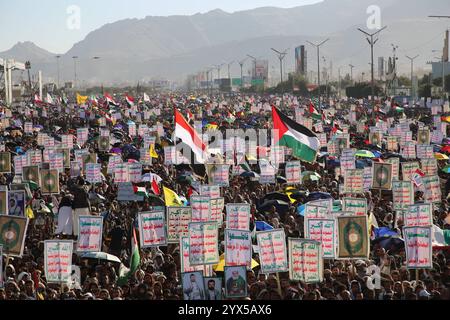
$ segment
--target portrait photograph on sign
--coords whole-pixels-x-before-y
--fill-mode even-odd
[[[222,300],[223,296],[222,291],[222,278],[218,277],[204,277],[205,295],[205,299],[203,300]]]
[[[204,279],[202,271],[194,271],[192,272],[188,272],[182,273],[182,286],[183,290],[184,300],[188,300],[192,301],[199,300],[205,300],[205,286]]]
[[[226,298],[238,298],[247,297],[247,277],[246,266],[225,266],[224,279],[225,277],[225,294]]]

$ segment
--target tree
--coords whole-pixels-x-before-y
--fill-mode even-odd
[[[446,92],[450,92],[450,75],[446,75],[448,76],[445,76],[445,90]],[[442,86],[442,77],[434,79],[433,80],[433,84],[436,86]]]

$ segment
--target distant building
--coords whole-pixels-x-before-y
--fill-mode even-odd
[[[304,45],[295,48],[295,59],[296,73],[303,75],[301,76],[306,76],[307,74],[307,52]]]

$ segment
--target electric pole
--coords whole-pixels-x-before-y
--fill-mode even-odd
[[[245,62],[247,59],[246,57],[245,59],[239,62],[240,68],[241,75],[240,73],[241,79],[241,90],[243,87],[243,66]]]
[[[317,66],[318,76],[317,80],[318,84],[318,89],[319,103],[320,101],[321,90],[320,87],[320,47],[328,41],[330,40],[328,39],[327,39],[322,42],[318,44],[315,44],[309,41],[307,41],[309,44],[317,48]]]
[[[374,46],[378,40],[378,38],[374,40],[374,36],[381,32],[382,31],[388,27],[386,26],[374,33],[370,34],[359,28],[357,29],[369,37],[366,38],[369,43],[371,47],[371,87],[372,101],[374,101],[375,95],[375,91],[374,72],[374,49],[373,51]]]
[[[275,52],[277,55],[280,62],[280,83],[284,82],[283,81],[283,60],[286,56],[289,49],[289,48],[281,52],[273,48],[270,49]]]

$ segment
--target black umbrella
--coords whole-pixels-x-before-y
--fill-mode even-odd
[[[257,206],[258,211],[263,211],[261,212],[269,211],[273,205],[274,207],[275,205],[277,212],[287,212],[289,209],[289,203],[284,201],[278,200],[270,200],[266,202],[265,202],[261,205],[258,208]]]
[[[273,192],[273,193],[266,194],[263,198],[263,200],[267,201],[268,200],[280,200],[289,203],[290,201],[289,197],[285,194],[277,192]]]

